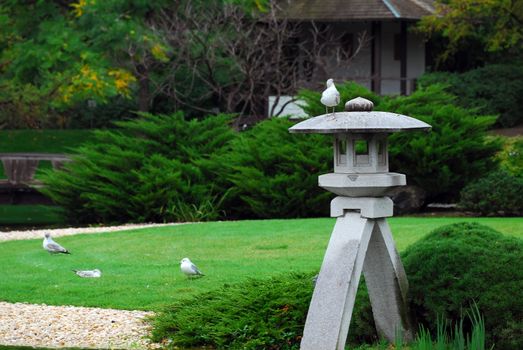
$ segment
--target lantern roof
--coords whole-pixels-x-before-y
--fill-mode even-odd
[[[294,133],[320,133],[324,134],[339,133],[389,133],[401,131],[416,130],[420,130],[427,131],[431,129],[430,125],[417,119],[400,114],[388,112],[372,111],[373,105],[371,101],[359,97],[349,101],[345,106],[346,112],[338,112],[325,114],[305,120],[289,128],[289,132]]]

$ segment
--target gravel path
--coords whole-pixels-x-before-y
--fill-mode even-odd
[[[91,308],[67,306],[52,306],[17,303],[13,304],[0,302],[0,344],[9,345],[57,348],[64,347],[96,348],[109,349],[145,349],[158,348],[158,345],[149,343],[144,337],[148,334],[149,326],[143,319],[154,314],[150,312]]]
[[[80,234],[88,234],[104,232],[109,232],[136,229],[148,227],[178,225],[173,223],[169,224],[130,224],[119,226],[96,227],[78,228],[47,229],[41,230],[15,231],[0,232],[0,241],[32,239],[44,237],[44,233],[49,232],[52,237],[56,237]]]
[[[160,344],[152,344],[145,338],[148,334],[150,327],[145,318],[155,314],[151,312],[92,308],[68,306],[54,306],[19,303],[9,303],[0,301],[0,345],[9,345],[60,348],[66,347],[108,349],[152,349],[159,348]],[[156,224],[136,225],[132,224],[123,226],[84,228],[74,228],[41,230],[0,232],[0,241],[42,238],[45,232],[50,232],[53,237],[57,237],[69,235],[117,231],[156,226],[174,225],[172,224]]]

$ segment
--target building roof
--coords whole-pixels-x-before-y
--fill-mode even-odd
[[[291,20],[337,21],[385,20],[403,19],[412,20],[417,20],[424,16],[434,13],[433,0],[279,0],[283,16]]]

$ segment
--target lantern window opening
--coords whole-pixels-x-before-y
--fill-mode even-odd
[[[364,139],[354,139],[353,142],[353,147],[355,155],[354,160],[354,166],[366,165],[370,165],[369,143],[368,140]]]
[[[369,145],[367,140],[359,139],[355,140],[354,141],[354,148],[357,156],[358,155],[368,155],[369,153]]]

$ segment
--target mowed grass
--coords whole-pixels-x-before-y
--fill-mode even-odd
[[[200,292],[213,290],[226,284],[240,282],[250,278],[262,278],[285,273],[318,271],[335,221],[330,218],[316,219],[274,220],[199,223],[117,232],[61,237],[56,240],[69,249],[72,255],[50,255],[42,249],[42,239],[0,242],[0,300],[12,302],[45,303],[59,305],[72,305],[127,309],[158,310],[165,305]],[[455,222],[472,221],[487,225],[505,234],[523,238],[523,218],[422,218],[400,217],[389,220],[398,248],[402,250],[437,227]],[[184,257],[190,257],[206,275],[202,278],[189,280],[179,272],[179,261]],[[100,268],[104,275],[98,279],[83,279],[73,274],[72,269],[89,269]]]
[[[9,227],[39,225],[48,225],[64,223],[64,215],[62,210],[59,206],[37,205],[0,205],[0,226],[3,231],[5,226]]]
[[[25,129],[23,130],[0,130],[0,153],[22,153],[26,152],[33,153],[71,153],[71,149],[79,146],[93,137],[93,130],[75,130],[71,129],[65,130],[43,130]],[[41,161],[36,173],[36,178],[46,169],[50,169],[52,164],[48,161]],[[0,161],[0,178],[5,178],[2,164]]]

